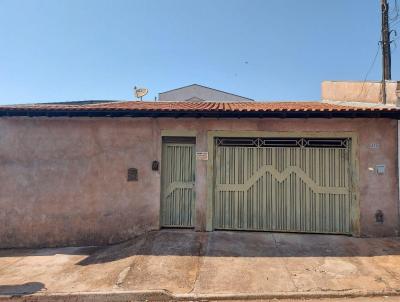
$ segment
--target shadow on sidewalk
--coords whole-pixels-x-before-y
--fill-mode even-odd
[[[86,266],[87,265],[111,262],[117,260],[139,255],[148,256],[183,256],[224,257],[350,257],[358,256],[369,257],[391,255],[400,255],[400,238],[358,238],[336,235],[300,234],[269,233],[253,232],[205,232],[162,230],[163,231],[152,232],[123,243],[101,248],[76,264]]]
[[[86,255],[88,256],[92,254],[100,248],[104,248],[105,247],[87,246],[82,247],[64,247],[42,248],[12,248],[0,249],[0,258],[5,257],[23,257],[30,256],[28,257],[35,256],[53,256],[58,254],[67,255]]]
[[[43,283],[39,282],[28,282],[30,283],[11,285],[0,285],[0,295],[27,295],[35,293],[42,290],[43,289],[45,289],[45,285]]]

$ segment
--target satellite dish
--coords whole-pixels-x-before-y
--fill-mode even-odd
[[[141,100],[142,101],[143,96],[147,95],[148,91],[148,89],[146,88],[138,88],[135,86],[134,88],[135,92],[135,96]]]

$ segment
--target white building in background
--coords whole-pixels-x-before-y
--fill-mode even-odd
[[[211,88],[196,84],[191,85],[171,90],[165,92],[159,93],[159,101],[188,101],[211,102],[253,102],[254,100],[249,98],[237,95],[219,90]]]

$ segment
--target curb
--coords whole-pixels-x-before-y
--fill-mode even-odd
[[[15,294],[0,295],[0,302],[60,302],[64,301],[71,302],[111,302],[134,301],[208,301],[212,300],[217,301],[251,300],[294,299],[351,298],[390,296],[400,296],[400,290],[382,291],[360,291],[356,290],[342,291],[325,291],[303,292],[282,292],[251,294],[242,293],[236,294],[174,294],[166,290],[155,290],[153,291],[123,291],[101,292],[84,292],[62,293],[40,293],[25,295]]]

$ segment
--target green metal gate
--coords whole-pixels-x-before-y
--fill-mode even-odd
[[[273,231],[321,233],[334,233],[347,234],[351,233],[351,202],[352,198],[350,187],[351,180],[350,155],[350,139],[276,139],[254,138],[245,139],[217,138],[216,142],[215,163],[215,193],[213,207],[213,229]]]
[[[161,204],[161,227],[193,227],[195,206],[195,194],[194,190],[195,178],[195,144],[189,144],[163,143],[162,173]]]

